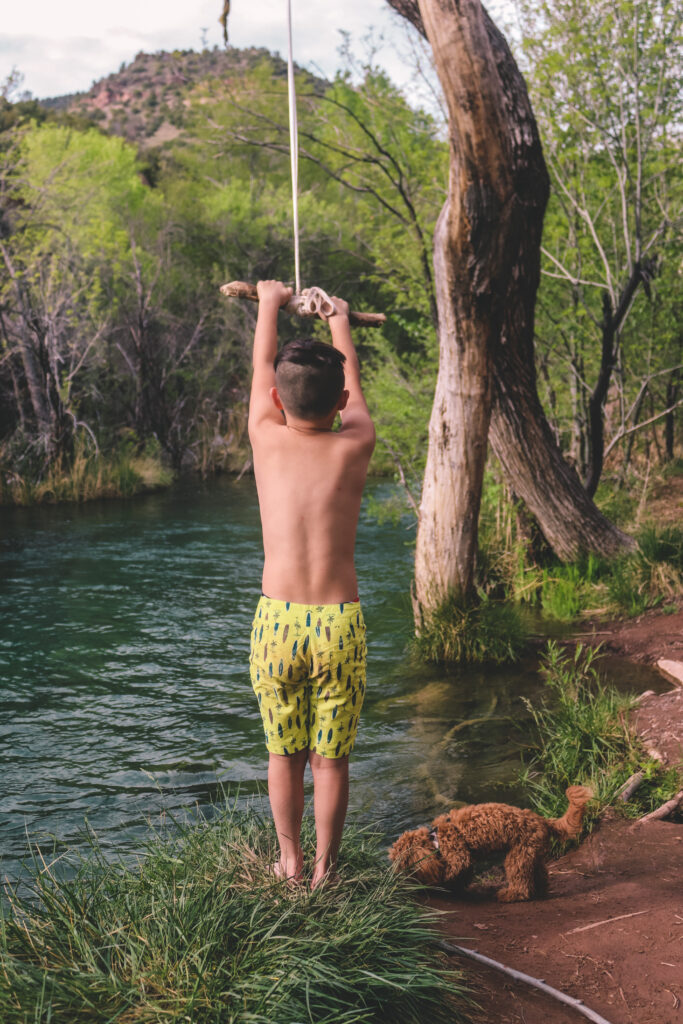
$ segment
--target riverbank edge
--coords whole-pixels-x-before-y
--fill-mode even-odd
[[[478,950],[493,959],[545,981],[556,988],[584,1000],[590,1008],[604,1014],[612,1024],[679,1024],[683,1018],[683,994],[665,976],[677,960],[671,944],[681,937],[666,932],[683,919],[683,908],[667,890],[667,871],[683,847],[683,825],[660,820],[646,825],[620,818],[608,807],[603,811],[593,832],[579,846],[550,864],[551,890],[548,898],[504,907],[480,893],[472,900],[451,901],[440,898],[429,902],[443,913],[442,931],[447,939]],[[573,647],[580,643],[638,664],[656,665],[661,659],[683,662],[683,601],[678,602],[674,613],[653,610],[632,619],[592,619],[561,640],[562,646]],[[454,957],[454,966],[464,966],[479,1005],[471,1024],[573,1024],[577,1013],[538,991],[492,970]],[[642,695],[630,717],[630,726],[647,751],[683,775],[683,687],[659,670],[668,690]],[[647,933],[639,930],[641,914],[648,924]]]
[[[46,477],[38,482],[7,473],[0,481],[0,509],[31,508],[48,505],[80,505],[99,500],[126,499],[170,488],[177,481],[177,474],[154,453],[144,452],[137,455],[119,452],[111,456],[97,454],[79,455],[66,471],[57,465],[51,468]]]

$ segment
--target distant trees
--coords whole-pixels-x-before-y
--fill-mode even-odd
[[[225,322],[217,293],[203,277],[197,247],[185,245],[185,226],[158,191],[145,184],[135,151],[121,140],[91,130],[77,131],[58,125],[26,126],[4,134],[0,178],[0,259],[4,272],[0,280],[0,391],[2,395],[2,459],[29,476],[40,477],[52,464],[72,458],[76,439],[93,450],[115,448],[123,429],[133,430],[140,444],[153,437],[177,467],[196,439],[196,420],[207,389],[217,404],[235,383],[234,341],[218,341]],[[237,378],[244,377],[244,365],[237,358]]]
[[[85,147],[68,147],[67,138],[72,134],[68,128],[21,128],[4,138],[0,208],[3,227],[0,254],[5,273],[0,280],[0,325],[2,332],[2,362],[11,382],[12,413],[5,411],[19,429],[18,441],[34,466],[45,466],[72,453],[74,434],[82,428],[94,443],[94,432],[80,416],[84,395],[81,384],[96,356],[110,317],[98,294],[97,256],[92,228],[82,216],[88,206],[86,190],[97,190],[97,173],[93,171],[92,160],[98,161],[108,147],[110,160],[123,149],[119,140],[106,140],[93,132]],[[102,233],[98,244],[105,245],[106,227],[103,223],[105,204],[100,193],[98,211],[90,211]],[[81,163],[81,174],[75,173],[74,160]]]
[[[544,0],[543,5],[521,0],[523,51],[531,93],[553,186],[544,235],[543,278],[539,299],[537,329],[542,372],[548,381],[567,375],[569,388],[548,387],[549,411],[590,496],[596,492],[606,456],[623,440],[623,478],[639,422],[667,418],[668,436],[672,434],[683,348],[683,285],[679,271],[683,224],[683,180],[680,129],[683,105],[682,9],[671,0],[592,2],[585,0]],[[608,405],[607,437],[604,421]]]
[[[162,147],[138,153],[130,143],[51,112],[40,124],[8,101],[6,131],[0,134],[0,245],[0,474],[41,479],[56,462],[68,467],[77,449],[114,455],[122,439],[141,448],[151,440],[173,466],[196,465],[209,471],[212,463],[243,466],[246,458],[242,430],[254,311],[220,297],[218,286],[231,277],[286,277],[291,266],[290,185],[285,155],[267,148],[247,149],[230,138],[224,85],[198,87],[183,107],[182,134]],[[312,162],[302,197],[305,272],[343,294],[352,290],[356,304],[389,304],[405,322],[429,319],[429,296],[414,284],[419,251],[397,238],[393,213],[381,205],[375,209],[364,189],[352,194]],[[273,67],[260,53],[239,82],[260,97],[262,119],[279,117],[279,99],[262,86],[273,78]],[[420,120],[385,81],[378,84],[400,109],[404,124],[393,124],[397,150],[410,134],[409,119]],[[337,98],[351,109],[356,102],[352,87],[340,82]],[[317,127],[334,141],[340,120],[322,118]],[[374,171],[371,184],[379,196],[389,159]],[[316,330],[315,324],[283,324],[283,334]],[[414,161],[424,163],[430,154],[414,145]],[[348,123],[360,136],[362,127],[349,114]],[[418,174],[409,184],[419,195]],[[402,334],[398,322],[392,329],[395,338]]]
[[[301,248],[314,254],[307,281],[341,281],[345,267],[339,243],[335,249],[333,262],[315,241],[315,235],[337,236],[356,258],[351,264],[356,275],[359,260],[362,268],[361,280],[350,278],[348,286],[359,292],[372,282],[403,307],[436,321],[431,254],[431,232],[445,192],[446,148],[431,117],[412,108],[383,72],[368,66],[358,66],[359,82],[352,85],[349,74],[340,74],[329,84],[300,72],[297,85],[300,179],[303,205],[301,231],[313,237]],[[259,159],[248,151],[261,149],[270,169],[269,190],[276,185],[282,189],[283,210],[273,210],[275,221],[290,217],[291,193],[288,162],[289,146],[286,81],[273,77],[271,66],[266,61],[238,79],[214,80],[198,94],[190,116],[192,127],[219,155],[241,154],[248,165]],[[285,267],[291,267],[291,256],[284,254]],[[207,119],[206,100],[214,99]]]
[[[548,183],[529,98],[506,42],[475,0],[465,0],[457,14],[449,2],[394,0],[393,5],[424,31],[423,10],[440,19],[431,43],[450,101],[450,139],[375,67],[358,65],[329,83],[301,73],[299,85],[303,278],[391,314],[384,337],[358,333],[368,390],[379,429],[378,464],[394,466],[416,509],[425,467],[429,414],[442,350],[418,555],[427,567],[447,564],[444,588],[472,591],[477,514],[487,437],[516,495],[533,511],[549,544],[565,559],[587,548],[611,553],[627,542],[589,501],[608,458],[623,482],[642,438],[654,459],[675,453],[682,393],[681,211],[679,51],[675,42],[681,15],[669,0],[586,7],[586,0],[558,0],[522,5],[526,47],[523,59],[550,174],[550,194],[539,265],[538,243]],[[286,104],[282,61],[261,51],[143,55],[69,110],[10,98],[17,81],[7,83],[0,110],[0,465],[36,475],[81,445],[112,453],[123,436],[142,446],[151,438],[173,464],[210,466],[206,448],[238,435],[246,394],[253,309],[222,300],[216,287],[228,278],[291,277],[292,257]],[[166,141],[141,150],[100,130],[131,112],[120,97],[141,84],[160,101],[153,118],[135,115],[136,138],[164,121]],[[430,252],[437,216],[448,194],[436,237],[436,275]],[[284,336],[318,326],[283,323]]]

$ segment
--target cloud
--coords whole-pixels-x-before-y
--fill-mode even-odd
[[[5,81],[14,66],[24,75],[23,87],[39,98],[56,96],[88,90],[93,82],[117,70],[122,63],[129,62],[137,52],[179,48],[186,49],[199,49],[200,37],[189,39],[185,33],[162,32],[155,34],[120,28],[101,37],[91,36],[76,36],[53,38],[30,35],[16,36],[0,40],[0,81]],[[219,42],[217,38],[208,45]]]
[[[120,0],[114,5],[72,2],[63,6],[39,2],[35,4],[13,4],[3,16],[3,36],[0,40],[0,81],[4,81],[15,65],[25,76],[24,87],[39,98],[87,90],[93,81],[117,70],[121,63],[130,61],[139,50],[199,49],[205,31],[207,46],[222,45],[222,32],[217,20],[222,5],[216,0],[205,0],[192,6],[175,0]],[[347,0],[344,6],[323,4],[313,0],[293,0],[293,31],[296,62],[304,66],[314,65],[331,77],[338,66],[339,29],[350,31],[356,39],[362,37],[372,24],[391,35],[395,29],[388,5],[382,0]],[[234,3],[229,23],[230,43],[237,47],[261,46],[286,56],[287,41],[285,0],[260,0],[259,4],[240,0]],[[401,62],[393,57],[391,46],[383,54],[391,74],[401,73]]]
[[[24,75],[23,87],[38,97],[54,96],[88,89],[93,80],[101,76],[105,67],[108,71],[117,69],[122,58],[117,59],[117,52],[98,38],[85,36],[57,39],[28,35],[4,38],[0,44],[0,80],[4,81],[14,66]]]

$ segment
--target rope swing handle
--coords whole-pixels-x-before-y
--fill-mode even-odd
[[[295,295],[285,307],[286,311],[299,316],[308,317],[317,315],[318,311],[315,301],[311,303],[305,301],[309,292],[315,292],[325,297],[323,292],[319,289],[307,289],[300,295]],[[256,285],[239,281],[234,281],[221,286],[220,290],[225,296],[259,302]],[[349,311],[349,323],[354,326],[375,327],[381,326],[387,321],[384,313],[374,313]]]
[[[288,96],[293,225],[295,275],[295,293],[285,307],[289,313],[303,317],[308,317],[322,314],[325,319],[336,312],[333,300],[321,289],[316,287],[301,289],[298,207],[298,127],[293,52],[292,25],[292,1],[287,0],[288,54]],[[238,281],[223,284],[220,289],[225,296],[258,301],[257,289],[255,285]],[[349,311],[349,322],[356,326],[378,327],[385,323],[387,317],[382,314]],[[222,23],[229,10],[229,2],[226,0],[224,12],[221,18]]]

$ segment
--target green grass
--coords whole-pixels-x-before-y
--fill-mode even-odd
[[[479,589],[492,599],[530,605],[538,609],[547,617],[567,622],[590,616],[611,617],[639,615],[650,609],[670,607],[683,599],[683,530],[680,526],[636,525],[637,503],[625,492],[605,483],[600,490],[599,506],[637,540],[638,548],[634,553],[610,560],[587,554],[566,565],[557,559],[534,531],[533,524],[518,503],[512,501],[497,472],[488,467],[481,506],[477,584]],[[680,475],[683,460],[678,459],[660,469],[655,486],[661,490],[668,478]]]
[[[647,526],[638,533],[638,550],[634,555],[613,563],[607,581],[607,591],[612,602],[620,610],[632,615],[638,615],[649,609],[683,597],[683,529],[675,527],[657,528],[653,526]]]
[[[23,476],[2,466],[2,451],[0,451],[0,504],[30,505],[41,503],[80,502],[106,497],[128,497],[140,492],[167,486],[173,481],[173,473],[163,465],[157,450],[146,450],[136,454],[124,449],[107,455],[93,453],[80,445],[71,462],[62,461],[53,465],[47,473],[34,480],[30,474]]]
[[[667,770],[647,756],[629,721],[629,713],[635,706],[635,700],[602,683],[599,671],[600,652],[578,645],[571,653],[550,641],[542,660],[541,671],[548,691],[537,703],[525,701],[531,713],[536,732],[536,743],[521,776],[533,808],[546,817],[559,817],[566,808],[565,790],[568,785],[583,784],[591,787],[595,797],[586,820],[587,825],[607,806],[614,802],[617,792],[626,780],[639,769],[645,772],[646,782],[630,801],[615,805],[627,816],[641,816],[672,797],[681,784],[677,770]]]
[[[342,847],[340,887],[316,893],[275,880],[268,870],[277,849],[272,826],[253,812],[240,813],[229,807],[216,818],[180,826],[175,839],[154,837],[137,867],[106,863],[95,841],[74,878],[63,880],[36,858],[27,896],[10,893],[10,906],[0,920],[0,1020],[5,1024],[51,1021],[72,1024],[152,1024],[190,1022],[194,1024],[352,1024],[370,1022],[465,1022],[467,999],[459,977],[434,946],[435,914],[417,904],[415,884],[390,869],[374,834],[350,826]],[[303,844],[312,849],[312,827],[307,823]]]
[[[512,604],[506,604],[486,599],[475,605],[463,605],[454,597],[449,597],[425,618],[419,636],[415,637],[414,646],[417,654],[426,660],[438,663],[470,664],[491,662],[496,663],[513,662],[519,657],[525,645],[525,633],[518,609]]]
[[[567,622],[589,615],[635,616],[683,598],[683,529],[676,527],[657,528],[649,525],[637,532],[638,549],[634,553],[611,561],[590,554],[566,565],[551,557],[541,566],[530,559],[524,544],[518,541],[512,542],[510,548],[496,553],[495,548],[484,549],[481,561],[484,574],[479,583],[488,594],[513,602],[537,607],[548,617]]]

